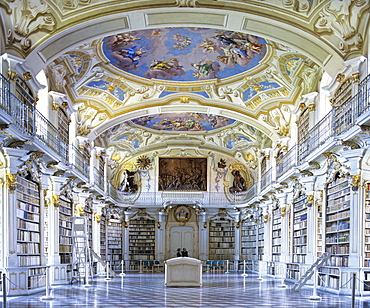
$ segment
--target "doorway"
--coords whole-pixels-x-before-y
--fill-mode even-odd
[[[194,243],[194,228],[189,226],[175,226],[170,228],[170,258],[175,257],[176,257],[176,253],[178,248],[186,248],[189,254],[189,257],[194,257],[194,251],[193,247]]]

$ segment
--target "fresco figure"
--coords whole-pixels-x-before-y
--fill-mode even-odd
[[[246,190],[245,185],[245,180],[240,173],[240,171],[238,170],[234,170],[230,173],[234,176],[233,185],[233,186],[229,188],[229,190],[231,193],[235,193],[244,191]]]
[[[120,191],[128,193],[136,193],[138,189],[138,185],[135,182],[135,181],[134,177],[136,172],[134,170],[133,172],[126,169],[124,172],[124,176],[120,186]]]

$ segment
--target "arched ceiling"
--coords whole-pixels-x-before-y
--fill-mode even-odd
[[[268,0],[264,1],[250,0],[221,1],[217,0],[146,0],[118,1],[84,0],[31,1],[5,0],[0,3],[2,11],[2,30],[6,39],[3,51],[21,58],[27,58],[28,69],[35,74],[43,68],[49,80],[49,90],[65,94],[77,112],[76,122],[78,135],[95,141],[97,145],[120,148],[132,155],[141,151],[149,151],[165,146],[177,139],[179,143],[198,144],[224,152],[267,147],[280,139],[290,137],[293,111],[297,109],[303,95],[319,90],[318,83],[324,70],[334,77],[344,60],[363,54],[362,34],[368,24],[369,3],[365,1],[336,1],[304,0],[294,1]],[[194,129],[202,126],[195,116],[189,123],[183,119],[188,113],[211,119],[224,119],[229,124],[214,129],[208,125],[206,129]],[[143,123],[159,117],[173,125],[170,130],[156,130]]]

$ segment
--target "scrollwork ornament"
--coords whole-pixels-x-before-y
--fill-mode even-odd
[[[350,186],[352,187],[352,191],[358,191],[358,190],[360,186],[361,176],[360,174],[356,174],[354,175],[349,175],[350,181]]]
[[[52,197],[52,205],[55,207],[59,207],[59,195],[53,194]]]
[[[9,191],[9,193],[14,193],[17,187],[17,182],[16,180],[17,174],[6,173],[6,186]]]

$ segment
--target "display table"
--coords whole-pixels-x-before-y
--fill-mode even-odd
[[[184,257],[179,257],[170,259],[164,262],[165,264],[165,286],[170,287],[183,287],[202,286],[202,261],[194,258]]]

